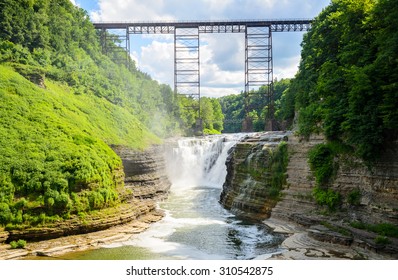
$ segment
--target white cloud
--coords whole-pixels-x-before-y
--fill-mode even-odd
[[[134,61],[137,68],[140,68],[140,62],[139,64],[140,59],[139,58],[139,54],[135,51],[134,51],[130,53],[130,56],[133,61]]]
[[[174,43],[168,43],[156,41],[153,41],[150,45],[144,46],[141,49],[139,67],[142,71],[146,72],[152,76],[156,80],[162,83],[167,83],[171,85],[173,84],[174,54]]]
[[[244,34],[211,34],[209,35],[202,35],[201,37],[207,45],[211,52],[210,63],[214,63],[218,65],[221,70],[228,70],[233,71],[240,70],[244,69]]]
[[[225,88],[218,88],[202,86],[201,89],[201,96],[218,98],[219,97],[226,96],[224,95],[239,94],[242,90],[242,88],[241,87],[237,88],[233,88],[229,87]]]
[[[98,3],[100,10],[98,11],[94,11],[90,14],[93,21],[137,21],[160,20],[174,20],[175,18],[169,14],[165,13],[164,10],[166,4],[164,0],[148,0],[144,1],[136,0],[99,0]]]
[[[274,68],[274,78],[276,78],[279,80],[285,78],[293,78],[297,72],[301,56],[299,55],[297,56],[291,57],[283,59],[280,64],[276,64]]]

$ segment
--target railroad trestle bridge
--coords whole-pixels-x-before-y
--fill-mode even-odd
[[[312,19],[289,19],[285,20],[247,20],[225,21],[186,21],[164,22],[93,22],[95,28],[101,30],[101,43],[104,53],[112,51],[110,41],[118,40],[119,46],[129,57],[130,53],[130,34],[174,34],[174,93],[183,95],[200,100],[201,95],[200,86],[200,34],[211,33],[245,33],[245,105],[246,113],[250,112],[248,106],[251,91],[261,86],[267,86],[266,94],[269,106],[268,107],[266,130],[274,130],[273,115],[274,113],[273,77],[272,32],[306,32],[311,26]],[[246,118],[243,122],[243,130],[250,131],[251,127],[250,119]],[[110,35],[107,30],[122,30],[118,33]],[[196,108],[200,120],[200,105]],[[125,61],[129,61],[128,56]]]

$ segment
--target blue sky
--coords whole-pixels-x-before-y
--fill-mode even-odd
[[[312,18],[319,14],[330,2],[330,0],[193,0],[70,0],[76,5],[88,11],[92,21],[154,21],[177,20],[224,20],[247,19],[277,19]],[[244,34],[201,34],[200,40],[201,80],[201,92],[203,96],[218,97],[224,95],[238,93],[244,89]],[[136,62],[139,69],[149,74],[159,82],[169,84],[173,87],[174,47],[174,36],[162,35],[131,35],[131,56]],[[273,50],[274,78],[280,79],[294,77],[299,63],[302,37],[304,33],[298,32],[289,33],[273,33]]]

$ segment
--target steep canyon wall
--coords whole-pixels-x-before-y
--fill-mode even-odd
[[[281,135],[282,137],[275,137],[270,141],[265,134],[245,139],[236,145],[235,149],[231,151],[227,163],[228,174],[220,200],[223,205],[234,213],[244,217],[261,220],[269,217],[288,222],[295,222],[309,229],[309,234],[318,240],[347,245],[356,245],[376,251],[381,251],[398,256],[398,239],[390,236],[385,244],[378,243],[378,237],[384,238],[383,233],[377,233],[362,229],[354,228],[351,222],[373,225],[382,224],[398,226],[398,143],[381,155],[379,161],[369,168],[361,161],[353,157],[343,156],[337,159],[339,167],[335,178],[329,188],[340,195],[341,199],[337,209],[333,211],[328,210],[326,206],[318,205],[314,198],[313,191],[316,185],[314,175],[309,166],[308,159],[308,151],[316,145],[325,142],[324,138],[319,135],[312,136],[309,140],[303,140],[292,134]],[[275,150],[281,140],[287,141],[288,153],[288,163],[286,171],[286,182],[278,198],[270,197],[270,175],[267,167],[270,161],[269,157],[270,151]],[[356,203],[352,203],[349,198],[352,194],[356,195]]]
[[[221,194],[220,201],[225,207],[235,214],[242,217],[254,220],[261,220],[269,217],[278,199],[274,192],[278,192],[273,183],[274,178],[272,173],[273,157],[278,147],[282,141],[287,140],[290,133],[280,133],[270,132],[272,133],[257,134],[248,136],[239,142],[232,148],[226,162],[227,170],[226,180],[223,186],[223,190]]]

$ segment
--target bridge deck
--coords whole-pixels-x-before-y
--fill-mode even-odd
[[[163,22],[93,22],[94,27],[98,29],[128,29],[129,34],[174,34],[176,28],[198,28],[200,33],[244,33],[247,28],[256,27],[270,27],[272,32],[306,31],[311,27],[312,19],[287,19],[285,20],[245,20],[223,21],[185,21]]]

